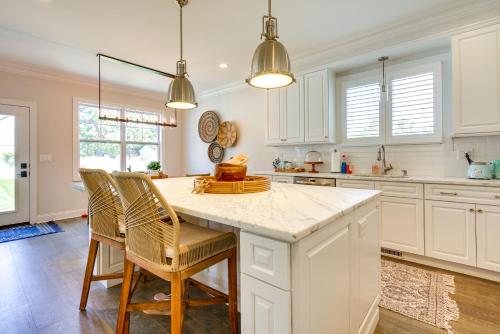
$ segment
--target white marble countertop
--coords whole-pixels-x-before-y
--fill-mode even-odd
[[[312,177],[359,180],[366,180],[396,182],[422,183],[435,184],[448,184],[459,185],[482,186],[500,187],[500,179],[485,180],[462,178],[458,177],[420,176],[397,177],[371,176],[350,174],[332,173],[310,173],[306,172],[300,173],[288,173],[269,171],[257,171],[250,174],[259,175],[270,175],[291,176]]]
[[[194,178],[187,178],[183,177],[157,180],[154,181],[171,206],[178,212],[214,221],[239,228],[254,233],[290,242],[296,241],[308,235],[379,196],[380,191],[326,187],[315,187],[304,185],[272,183],[271,191],[249,194],[206,194],[200,195],[192,193]]]

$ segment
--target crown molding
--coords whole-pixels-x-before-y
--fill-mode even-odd
[[[41,68],[4,60],[0,59],[0,72],[13,74],[40,79],[46,80],[73,84],[98,89],[98,81],[87,77],[60,71],[43,69]],[[102,89],[111,92],[132,95],[137,97],[158,100],[162,100],[165,98],[162,94],[151,91],[147,91],[115,84],[108,82],[102,82]]]
[[[353,57],[387,48],[402,48],[412,45],[429,43],[436,40],[448,38],[455,34],[477,29],[500,22],[500,1],[495,0],[469,2],[453,9],[442,7],[437,14],[428,13],[422,16],[417,17],[410,21],[402,20],[391,25],[372,31],[368,34],[363,34],[336,43],[324,48],[297,55],[291,59],[296,72],[302,72],[308,70],[318,70],[333,67],[338,63]],[[238,81],[204,91],[199,94],[200,99],[220,95],[246,86],[244,82]]]

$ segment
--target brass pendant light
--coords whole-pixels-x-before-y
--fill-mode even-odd
[[[177,109],[191,109],[197,107],[197,103],[195,97],[195,93],[192,85],[188,79],[187,79],[186,62],[183,58],[183,30],[182,13],[183,7],[187,5],[188,0],[176,0],[180,9],[180,59],[177,63],[177,70],[175,78],[170,84],[168,92],[167,101],[165,105],[170,108]]]
[[[273,17],[271,13],[271,0],[268,0],[268,15],[264,16],[262,22],[262,27],[263,31],[261,35],[261,40],[264,36],[265,39],[257,48],[253,56],[251,68],[251,73],[250,77],[246,79],[246,82],[253,87],[269,89],[283,87],[287,86],[296,81],[292,72],[288,54],[283,44],[277,41],[278,35],[277,22],[277,18]]]

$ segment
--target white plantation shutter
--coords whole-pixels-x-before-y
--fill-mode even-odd
[[[427,72],[421,74],[394,79],[391,82],[391,100],[392,122],[391,127],[393,136],[427,135],[435,133],[435,111],[434,72]]]
[[[376,138],[380,137],[380,86],[378,82],[371,83],[348,87],[345,91],[345,136],[347,140],[353,140],[365,138]]]

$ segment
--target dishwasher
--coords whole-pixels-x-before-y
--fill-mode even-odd
[[[306,177],[301,177],[295,176],[293,179],[293,183],[296,184],[308,185],[321,186],[326,186],[335,187],[335,179],[326,178]]]

